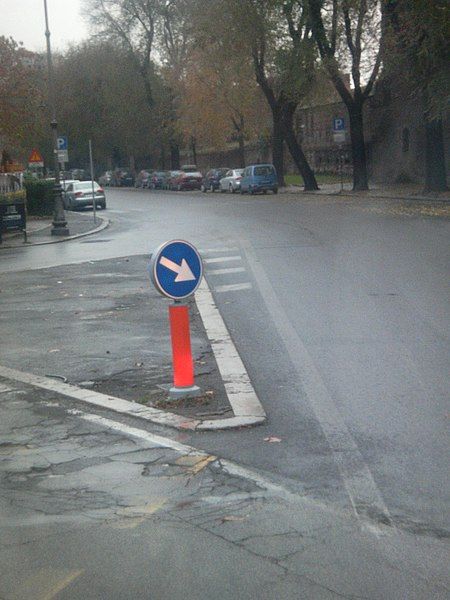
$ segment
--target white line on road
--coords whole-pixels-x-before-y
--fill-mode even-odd
[[[304,391],[331,449],[351,502],[354,512],[358,516],[368,510],[375,510],[388,522],[392,524],[390,513],[367,465],[359,449],[341,415],[305,345],[296,331],[277,295],[261,263],[256,256],[250,242],[244,240],[243,244],[249,265],[253,272],[265,304],[280,335],[293,365],[297,372]]]
[[[253,284],[249,283],[242,283],[240,284],[234,284],[220,285],[215,287],[214,290],[219,293],[226,292],[238,291],[251,289]]]
[[[199,252],[203,254],[229,252],[235,252],[239,250],[239,248],[237,247],[219,247],[215,248],[211,248],[199,249]]]
[[[265,414],[257,399],[258,404],[251,415],[254,400],[250,393],[247,398],[245,385],[240,392],[239,382],[232,381],[225,383],[225,389],[231,393],[235,390],[236,396],[233,401],[229,398],[230,403],[235,410],[235,416],[229,418],[204,420],[183,416],[157,409],[134,402],[111,396],[45,377],[0,366],[0,376],[9,380],[18,381],[33,386],[58,393],[69,398],[95,406],[162,425],[188,430],[219,430],[256,425],[265,421]]]
[[[260,402],[252,385],[246,369],[232,340],[213,298],[207,282],[203,279],[196,293],[196,302],[222,378],[233,411],[236,416],[259,417],[265,420],[266,414]],[[196,428],[201,429],[202,425]]]
[[[232,255],[234,256],[229,256],[210,258],[203,259],[203,262],[206,264],[218,263],[223,262],[239,261],[242,260],[242,257],[237,255]]]
[[[220,269],[208,270],[208,276],[211,275],[223,275],[237,273],[245,272],[246,269],[243,267],[235,267],[233,268],[226,268]]]

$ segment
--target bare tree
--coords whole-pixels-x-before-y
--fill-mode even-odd
[[[373,88],[378,76],[382,59],[383,25],[383,12],[381,11],[380,0],[308,0],[311,26],[324,66],[332,82],[347,108],[350,122],[350,131],[353,167],[353,190],[368,190],[367,161],[364,136],[363,107]],[[344,74],[349,68],[351,73],[353,89],[347,87]]]
[[[312,39],[306,11],[302,2],[265,0],[229,0],[227,4],[231,6],[247,39],[247,43],[252,57],[256,79],[264,94],[271,110],[273,123],[272,144],[273,161],[282,185],[284,181],[284,160],[283,147],[285,140],[292,157],[304,181],[305,190],[314,190],[319,189],[316,180],[294,132],[293,123],[294,114],[301,99],[305,98],[310,90],[314,75],[314,57],[311,46]]]
[[[90,21],[100,34],[122,46],[129,55],[142,79],[148,105],[151,109],[155,104],[153,86],[154,64],[153,57],[157,24],[161,21],[165,3],[164,0],[87,0],[90,11]]]

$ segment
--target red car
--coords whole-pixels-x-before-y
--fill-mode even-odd
[[[196,166],[185,166],[187,167],[182,167],[182,169],[176,176],[171,179],[170,188],[178,191],[187,190],[200,190],[203,178],[202,174],[198,170]]]

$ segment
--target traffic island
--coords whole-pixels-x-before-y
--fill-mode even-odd
[[[239,365],[240,358],[230,339],[205,282],[201,285],[195,300],[188,300],[191,318],[191,334],[196,384],[203,390],[200,397],[168,402],[168,396],[163,386],[172,385],[172,361],[167,309],[169,301],[158,294],[150,284],[147,273],[148,257],[137,256],[2,275],[0,301],[5,336],[9,339],[8,348],[0,347],[0,366],[15,370],[7,376],[62,394],[76,402],[83,402],[178,428],[199,429],[219,429],[257,424],[265,421],[265,414],[257,399],[246,372],[233,371],[233,364]]]

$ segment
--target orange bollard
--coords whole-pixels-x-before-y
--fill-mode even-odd
[[[173,375],[174,387],[170,388],[169,395],[171,398],[194,397],[200,395],[201,391],[194,383],[194,370],[190,337],[189,310],[187,305],[179,304],[169,305],[169,316],[172,348],[173,366]]]

